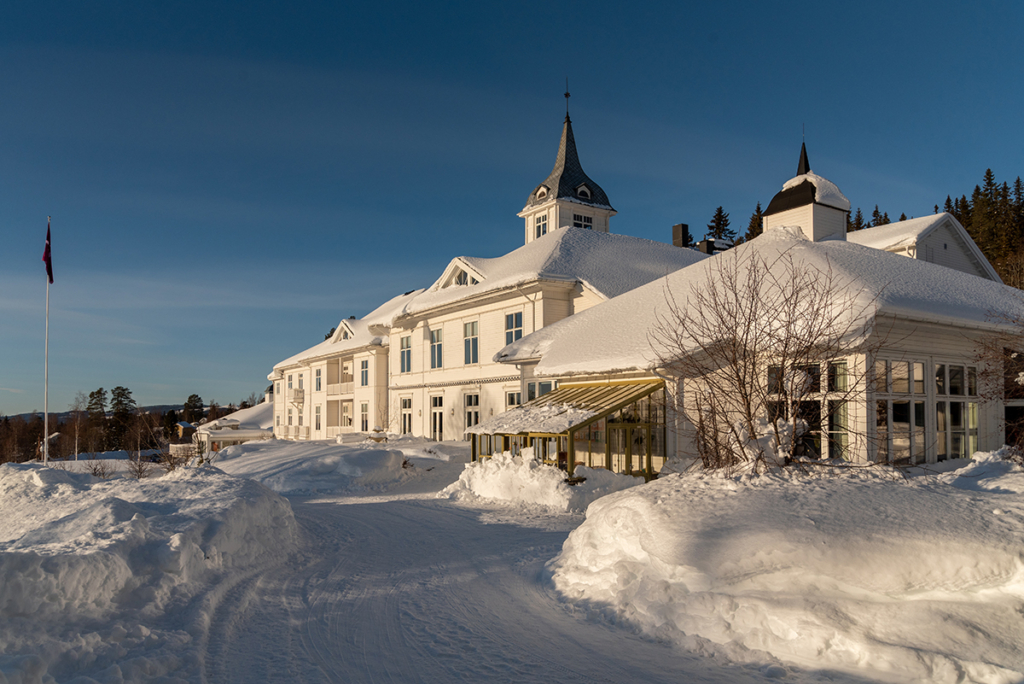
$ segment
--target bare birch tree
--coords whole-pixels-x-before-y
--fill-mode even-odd
[[[843,457],[862,434],[856,434],[849,418],[853,399],[864,394],[868,366],[864,358],[881,344],[874,325],[877,293],[863,293],[854,281],[837,273],[826,259],[823,266],[800,259],[794,250],[766,253],[748,249],[725,252],[706,263],[705,277],[692,282],[687,292],[666,291],[667,306],[650,336],[659,367],[683,389],[678,408],[704,468],[754,467],[755,471],[800,460]]]

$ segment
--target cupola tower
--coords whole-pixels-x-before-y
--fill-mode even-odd
[[[609,229],[609,218],[617,213],[611,205],[603,189],[586,175],[581,166],[576,148],[571,121],[567,110],[554,168],[546,179],[531,192],[525,206],[518,216],[525,219],[525,243],[530,242],[557,229],[574,226],[607,233]]]
[[[785,183],[781,191],[774,196],[764,213],[763,226],[765,231],[782,226],[799,226],[808,239],[815,241],[827,239],[845,239],[847,219],[850,209],[850,202],[834,183],[816,174],[811,170],[805,145],[802,145],[797,175]]]

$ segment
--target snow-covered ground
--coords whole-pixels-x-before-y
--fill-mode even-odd
[[[1024,472],[996,455],[982,455],[956,472],[904,480],[887,471],[833,469],[809,476],[794,470],[757,476],[675,475],[598,500],[588,509],[586,522],[572,532],[551,568],[557,589],[571,601],[605,614],[644,633],[695,650],[741,662],[764,662],[773,658],[805,668],[833,668],[888,682],[1020,682],[1024,667]]]
[[[469,467],[467,444],[396,439],[384,444],[257,442],[224,449],[206,471],[182,470],[158,478],[98,480],[41,466],[0,466],[0,682],[381,682],[578,681],[712,682],[1023,681],[1024,603],[1024,472],[991,455],[951,472],[902,480],[867,471],[810,478],[790,472],[751,477],[673,475],[645,485],[602,472],[587,473],[592,489],[569,488],[561,474],[508,457]],[[582,515],[586,500],[628,484],[635,485],[596,499]]]

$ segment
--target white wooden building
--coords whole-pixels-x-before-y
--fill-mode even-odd
[[[609,234],[609,220],[615,213],[603,189],[582,171],[570,120],[566,116],[553,171],[530,194],[520,215],[526,226],[524,246],[497,258],[455,257],[430,287],[400,295],[362,319],[342,319],[331,338],[277,364],[268,378],[274,383],[274,434],[287,439],[323,439],[367,432],[377,426],[387,431],[443,439],[463,439],[464,429],[554,388],[550,381],[523,384],[517,371],[492,359],[505,344],[707,257],[699,252],[645,239]]]
[[[766,210],[764,234],[732,250],[676,272],[513,343],[499,352],[498,361],[519,368],[523,383],[559,383],[559,391],[474,428],[474,454],[483,455],[528,440],[549,460],[655,474],[666,457],[693,458],[697,455],[693,426],[672,411],[701,390],[699,379],[677,383],[655,364],[660,354],[650,335],[667,313],[666,291],[685,301],[692,287],[714,287],[721,259],[746,263],[759,254],[766,263],[777,264],[783,254],[797,263],[837,274],[847,290],[867,299],[872,333],[863,346],[872,351],[824,360],[807,371],[814,389],[805,398],[808,420],[807,451],[823,457],[841,456],[859,462],[931,463],[1000,447],[1004,441],[1003,401],[982,402],[986,382],[1002,383],[1002,368],[985,368],[978,358],[981,339],[1003,329],[992,315],[1020,315],[1020,292],[1003,284],[956,220],[946,214],[860,231],[848,241],[845,228],[849,203],[834,184],[812,172],[803,149],[797,176],[787,182]],[[848,372],[859,383],[840,411],[834,411],[832,379]],[[643,400],[659,391],[670,415],[658,416]],[[936,253],[942,243],[947,265],[941,265]],[[770,386],[769,372],[760,380]]]

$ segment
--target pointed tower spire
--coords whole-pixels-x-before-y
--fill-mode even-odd
[[[547,178],[531,192],[523,209],[518,216],[526,220],[526,243],[558,229],[569,227],[583,228],[605,233],[609,232],[609,219],[617,213],[611,205],[603,189],[584,172],[580,163],[568,108],[570,94],[567,81],[565,95],[567,109],[554,166]]]
[[[810,167],[805,143],[802,143],[800,158],[798,165],[797,176],[804,175],[810,172]]]

